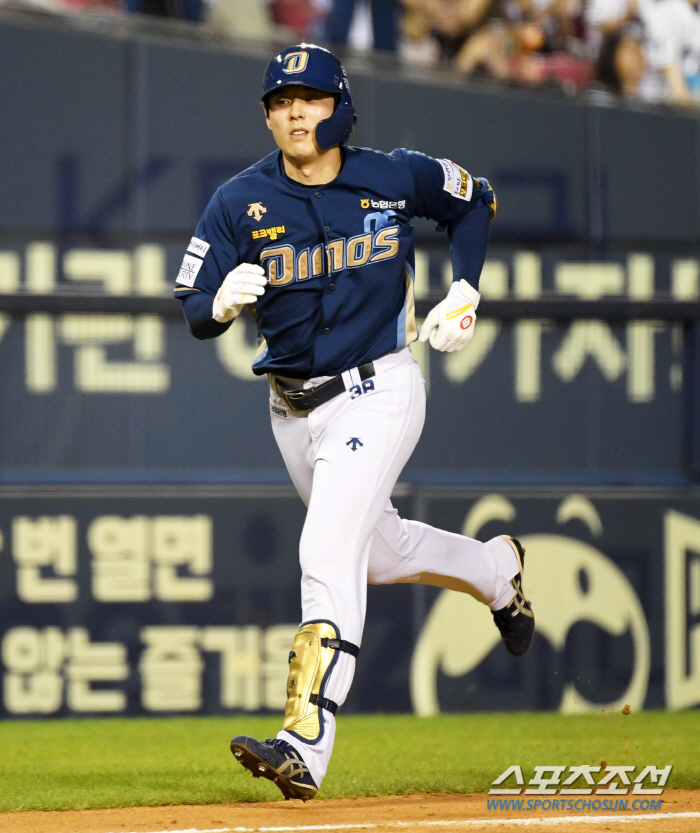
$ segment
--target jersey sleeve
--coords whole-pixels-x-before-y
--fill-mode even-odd
[[[487,200],[493,198],[493,193],[482,180],[474,178],[462,167],[447,159],[438,160],[421,153],[403,150],[403,153],[412,171],[414,182],[414,215],[438,221],[438,230],[448,231],[454,281],[465,279],[477,290],[487,250],[490,220],[494,214],[494,209]]]
[[[214,296],[217,292],[227,274],[238,265],[239,259],[229,214],[219,188],[213,196],[197,226],[186,252],[176,279],[175,297],[184,298],[193,294],[202,293]]]
[[[436,220],[440,225],[447,227],[450,222],[468,210],[473,200],[475,187],[475,181],[468,172],[450,160],[444,159],[439,160],[418,152],[402,150],[410,168],[414,182],[414,215]]]

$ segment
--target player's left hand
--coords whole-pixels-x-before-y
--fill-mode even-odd
[[[458,282],[453,283],[446,298],[430,311],[421,328],[419,340],[423,343],[429,339],[433,348],[442,352],[460,351],[473,336],[476,319],[476,311],[480,298],[480,293],[463,278]]]

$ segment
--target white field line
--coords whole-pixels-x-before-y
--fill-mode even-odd
[[[173,830],[151,831],[150,833],[301,833],[305,831],[333,831],[425,827],[460,827],[471,828],[479,826],[501,826],[506,825],[523,827],[550,826],[569,824],[629,823],[700,818],[700,812],[641,813],[623,816],[611,812],[605,815],[591,816],[566,816],[542,818],[491,818],[456,820],[417,821],[411,822],[397,821],[357,824],[340,824],[262,827],[248,827],[192,828]]]

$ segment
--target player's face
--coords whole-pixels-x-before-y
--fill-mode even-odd
[[[276,142],[286,157],[301,162],[312,162],[323,153],[315,142],[315,130],[318,123],[332,115],[335,105],[335,98],[326,92],[298,85],[290,85],[271,95],[268,101],[267,125],[272,132]]]

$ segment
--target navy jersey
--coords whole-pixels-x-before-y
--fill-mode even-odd
[[[258,375],[270,372],[297,378],[336,374],[406,346],[417,338],[413,290],[414,253],[411,220],[414,216],[432,218],[450,233],[455,281],[465,277],[476,287],[485,255],[488,230],[489,208],[477,198],[482,185],[455,163],[400,149],[387,154],[367,149],[343,147],[343,165],[336,179],[324,185],[305,186],[286,177],[280,151],[276,151],[220,187],[212,198],[197,227],[177,278],[176,297],[185,298],[185,314],[189,322],[187,297],[203,293],[212,300],[228,273],[241,263],[261,264],[269,280],[264,294],[252,307],[262,339],[252,370]],[[228,326],[215,324],[204,337],[221,333]]]

